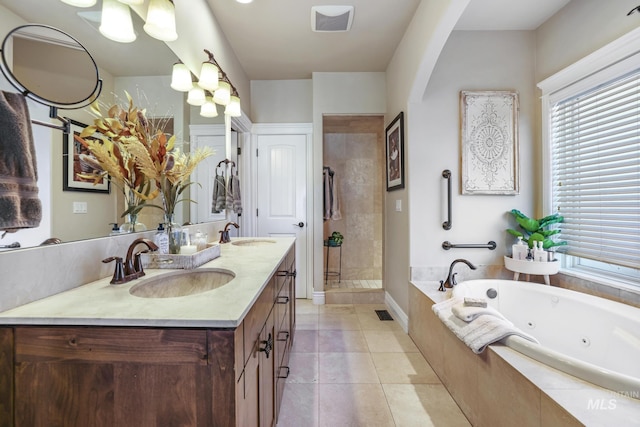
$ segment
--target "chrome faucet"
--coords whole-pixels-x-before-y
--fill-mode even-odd
[[[220,243],[226,243],[230,242],[229,229],[229,227],[233,225],[237,230],[240,226],[236,223],[234,222],[230,222],[225,225],[225,226],[223,230],[218,232],[222,235],[221,236],[219,242]]]
[[[103,263],[107,263],[113,261],[117,262],[116,263],[113,277],[110,283],[113,284],[120,284],[125,283],[143,276],[145,275],[140,255],[149,251],[154,251],[158,249],[157,245],[151,240],[143,238],[138,238],[132,242],[128,249],[124,263],[121,257],[110,257],[102,260]],[[147,249],[134,253],[135,248],[140,244],[147,245]]]
[[[476,270],[476,267],[470,262],[464,259],[456,259],[451,263],[446,281],[440,281],[440,286],[438,290],[444,292],[446,288],[453,288],[457,283],[455,277],[456,273],[452,273],[453,269],[456,264],[461,262],[466,264],[470,268],[473,270]]]

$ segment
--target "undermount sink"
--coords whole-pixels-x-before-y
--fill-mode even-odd
[[[184,271],[177,271],[146,279],[137,284],[130,289],[129,293],[134,296],[144,298],[169,298],[193,295],[202,293],[219,288],[225,285],[235,278],[235,274],[229,270],[217,269],[199,269],[186,272]]]
[[[259,246],[271,244],[275,243],[275,241],[274,240],[262,239],[248,239],[244,240],[239,240],[230,242],[234,245],[239,246]]]

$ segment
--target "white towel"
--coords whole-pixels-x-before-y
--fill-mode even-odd
[[[502,319],[507,320],[500,312],[490,306],[486,307],[467,306],[462,303],[459,303],[452,306],[452,313],[457,317],[462,320],[469,323],[481,315],[492,315],[498,317]]]
[[[453,307],[463,303],[462,298],[451,298],[442,302],[433,305],[432,309],[446,326],[476,354],[482,353],[487,346],[504,338],[511,335],[517,335],[536,343],[539,343],[535,338],[523,332],[517,328],[508,320],[491,314],[482,314],[477,317],[471,322],[467,322],[454,315],[452,311]]]
[[[337,179],[334,173],[334,177],[330,177],[332,190],[331,195],[332,198],[331,203],[331,220],[341,220],[342,218],[340,210],[339,200],[338,195],[338,190]]]

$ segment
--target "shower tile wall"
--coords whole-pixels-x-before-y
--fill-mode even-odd
[[[339,194],[340,209],[342,216],[341,220],[328,220],[324,222],[324,239],[334,231],[340,231],[344,236],[342,251],[342,280],[382,280],[382,225],[384,170],[383,166],[384,150],[384,122],[382,116],[326,116],[323,123],[324,145],[323,165],[331,167],[334,172]],[[339,249],[330,249],[329,270],[337,270]]]

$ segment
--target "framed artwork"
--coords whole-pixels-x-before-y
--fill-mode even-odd
[[[519,194],[519,181],[518,116],[519,108],[518,93],[514,91],[461,91],[460,96],[461,126],[461,184],[462,194],[511,195]]]
[[[403,111],[387,126],[385,134],[386,136],[386,165],[387,191],[391,191],[404,188],[405,184],[404,179],[404,128]]]
[[[74,139],[74,135],[79,135],[87,125],[71,119],[67,119],[70,123],[70,130],[69,134],[63,134],[63,191],[76,191],[100,193],[104,193],[108,194],[110,190],[110,181],[105,177],[98,183],[94,185],[93,180],[81,178],[79,175],[84,174],[91,174],[95,168],[95,157],[80,143]],[[99,139],[97,135],[95,136],[86,138],[92,138]]]

